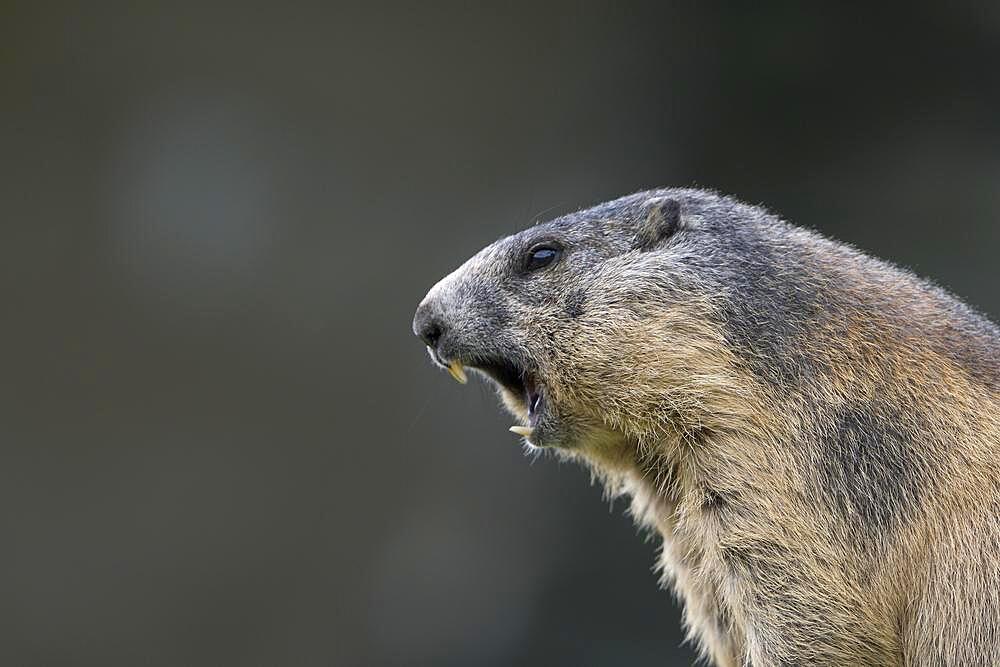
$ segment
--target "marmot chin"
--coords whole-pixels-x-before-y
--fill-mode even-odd
[[[432,288],[417,310],[412,326],[437,363],[463,382],[468,368],[495,382],[526,443],[590,465],[613,494],[628,494],[637,521],[662,535],[662,578],[683,599],[686,628],[711,664],[721,666],[858,665],[997,667],[1000,663],[1000,329],[960,300],[906,271],[786,222],[761,209],[699,189],[666,189],[639,193],[531,227],[488,246]]]

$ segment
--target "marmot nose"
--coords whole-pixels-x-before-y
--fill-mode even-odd
[[[435,350],[438,343],[444,332],[444,326],[440,319],[426,304],[422,304],[417,310],[413,323],[413,331],[426,345]]]

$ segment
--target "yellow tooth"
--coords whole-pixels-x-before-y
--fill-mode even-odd
[[[509,429],[510,432],[520,435],[526,438],[530,438],[533,434],[534,429],[530,427],[518,426],[511,426]]]
[[[455,380],[462,384],[467,383],[467,377],[464,371],[463,365],[457,361],[452,361],[448,366],[448,371]]]

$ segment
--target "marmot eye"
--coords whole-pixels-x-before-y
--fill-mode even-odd
[[[557,259],[560,253],[559,249],[549,244],[543,244],[532,247],[528,252],[525,267],[525,271],[534,271],[550,265]]]

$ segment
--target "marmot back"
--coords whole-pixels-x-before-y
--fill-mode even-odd
[[[468,367],[493,380],[527,444],[591,465],[613,494],[629,494],[638,521],[663,535],[662,577],[683,597],[687,629],[715,665],[1000,665],[1000,330],[950,294],[904,270],[782,221],[763,210],[701,190],[669,189],[639,193],[531,227],[487,247],[435,286],[418,308],[413,325],[436,361],[463,382]]]

